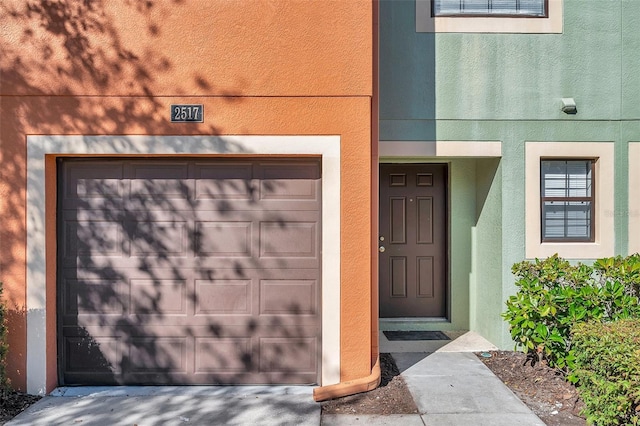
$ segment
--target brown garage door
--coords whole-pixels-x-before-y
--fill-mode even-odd
[[[320,340],[320,162],[315,159],[266,160],[194,159],[102,160],[64,159],[58,165],[58,294],[59,375],[61,384],[261,384],[292,383],[307,384],[318,383]]]

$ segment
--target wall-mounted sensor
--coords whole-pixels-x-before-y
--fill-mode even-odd
[[[562,98],[562,111],[567,114],[575,114],[577,113],[577,109],[575,101],[573,98]]]

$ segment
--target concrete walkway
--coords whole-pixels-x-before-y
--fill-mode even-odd
[[[322,416],[322,425],[331,426],[363,425],[370,426],[392,425],[415,426],[546,426],[543,422],[500,381],[473,353],[498,349],[476,333],[470,332],[463,334],[450,333],[453,340],[448,343],[440,341],[409,341],[389,342],[381,332],[380,341],[381,352],[391,353],[417,405],[420,414],[384,416],[340,415]]]
[[[404,370],[402,374],[417,405],[425,425],[452,426],[479,425],[496,426],[544,426],[543,422],[500,381],[473,353],[453,352],[435,352],[414,365]],[[402,354],[394,355],[398,364],[403,365]]]
[[[534,414],[471,352],[495,349],[490,343],[473,333],[465,333],[446,345],[442,341],[390,342],[381,334],[380,343],[382,352],[391,352],[419,408],[419,414],[382,416],[356,415],[320,415],[320,405],[312,401],[312,387],[160,387],[62,388],[35,404],[7,424],[11,426],[24,425],[126,425],[131,426],[166,425],[314,425],[341,426],[345,425],[460,426],[544,426],[543,422]]]

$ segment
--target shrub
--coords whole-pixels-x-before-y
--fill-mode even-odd
[[[637,253],[624,258],[620,256],[602,259],[595,261],[593,267],[600,275],[604,279],[612,281],[617,281],[625,283],[625,289],[629,295],[633,296],[640,297],[640,254]]]
[[[577,324],[573,330],[573,349],[575,356],[573,375],[579,383],[578,391],[585,404],[584,414],[589,422],[598,426],[617,425],[640,425],[640,320],[621,320],[609,323],[587,323]]]
[[[636,278],[640,279],[640,257],[599,259],[593,267],[579,263],[574,265],[556,255],[548,258],[522,262],[514,265],[512,271],[517,278],[516,285],[519,291],[507,301],[507,311],[501,315],[509,322],[511,335],[517,347],[539,360],[547,360],[550,366],[565,370],[569,369],[573,366],[574,356],[571,346],[571,328],[575,323],[598,320],[611,320],[634,317],[640,317],[640,305],[634,289],[637,285]]]

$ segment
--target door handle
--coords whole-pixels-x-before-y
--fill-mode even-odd
[[[384,246],[380,246],[379,248],[379,252],[383,253],[384,251],[385,253],[385,248]]]

